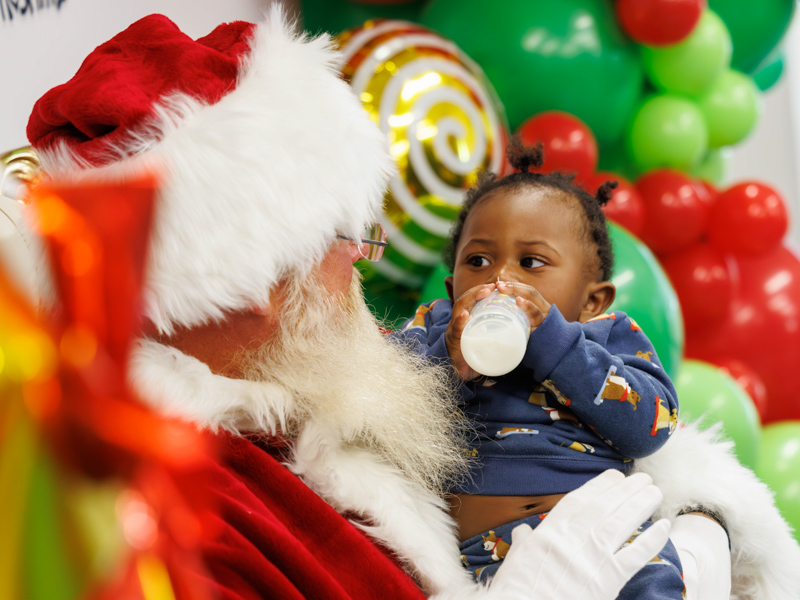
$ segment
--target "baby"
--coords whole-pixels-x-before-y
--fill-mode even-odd
[[[595,198],[574,184],[569,176],[530,172],[543,164],[541,148],[525,148],[516,139],[509,148],[509,159],[518,172],[501,179],[487,174],[467,195],[444,255],[452,275],[445,280],[450,301],[438,300],[422,306],[397,335],[413,340],[431,360],[449,361],[462,380],[463,409],[473,421],[478,433],[466,452],[477,459],[470,478],[451,493],[451,513],[460,530],[462,559],[478,580],[486,580],[496,571],[509,547],[511,529],[523,522],[535,527],[565,494],[609,468],[629,471],[633,459],[649,455],[665,444],[676,425],[678,408],[675,390],[646,335],[633,319],[620,312],[605,313],[615,298],[615,287],[610,281],[613,256],[602,208],[616,184],[604,183]],[[459,342],[474,305],[495,290],[512,296],[531,321],[531,333],[523,361],[512,373],[490,379],[473,370],[463,358]],[[670,544],[623,588],[620,598],[682,598],[684,591],[680,562],[674,547]]]

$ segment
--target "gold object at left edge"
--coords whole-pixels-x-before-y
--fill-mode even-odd
[[[0,155],[0,165],[2,165],[2,178],[0,179],[1,189],[3,189],[7,180],[13,177],[26,184],[29,188],[36,184],[41,178],[43,174],[37,153],[29,146],[10,151]]]

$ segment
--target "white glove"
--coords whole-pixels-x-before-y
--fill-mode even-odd
[[[677,517],[672,527],[671,539],[678,553],[683,571],[686,590],[686,600],[726,600],[730,597],[731,583],[731,559],[727,536],[723,528],[712,520],[700,515],[685,514]]]
[[[526,525],[520,525],[513,530],[511,548],[490,584],[493,597],[498,591],[506,598],[544,600],[574,599],[591,600],[614,600],[628,580],[663,548],[669,536],[670,525],[667,519],[660,520],[640,535],[628,546],[621,548],[643,522],[649,518],[660,504],[662,496],[648,475],[641,473],[625,478],[619,471],[609,470],[564,497],[535,530]]]

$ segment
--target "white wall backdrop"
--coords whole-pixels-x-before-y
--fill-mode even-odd
[[[0,113],[0,153],[26,145],[25,125],[35,101],[50,88],[66,81],[76,72],[82,61],[94,48],[142,17],[152,13],[161,13],[175,21],[182,31],[194,38],[205,35],[222,22],[241,20],[253,21],[259,19],[269,0],[15,0],[16,10],[11,2],[0,0],[0,54],[3,58],[0,73],[2,85],[2,109]]]

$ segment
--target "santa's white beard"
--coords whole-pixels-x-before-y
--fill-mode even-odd
[[[285,292],[279,333],[273,340],[245,357],[247,379],[270,382],[291,395],[294,405],[293,418],[285,424],[285,434],[296,437],[309,419],[334,432],[343,443],[365,448],[391,462],[413,481],[436,492],[441,492],[466,473],[466,461],[462,441],[469,425],[456,406],[454,374],[441,367],[435,367],[411,349],[392,341],[379,331],[379,324],[369,311],[362,296],[360,279],[355,271],[348,295],[331,296],[314,276],[292,282]]]

